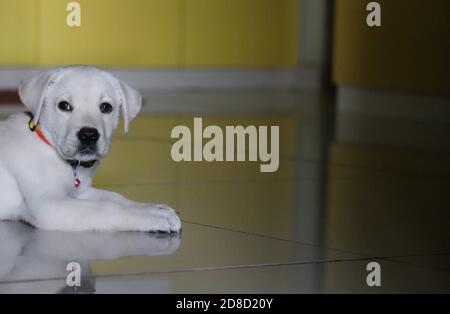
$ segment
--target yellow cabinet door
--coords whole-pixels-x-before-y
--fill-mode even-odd
[[[69,0],[39,0],[40,4],[39,13],[39,39],[38,56],[40,65],[49,66],[65,64],[90,64],[104,66],[115,66],[172,67],[177,65],[178,51],[178,40],[179,0],[77,0],[81,8],[81,27],[69,27],[66,22],[67,15],[71,12],[65,10]]]
[[[0,0],[0,66],[31,65],[35,62],[36,32],[36,0]]]
[[[203,66],[212,67],[291,67],[297,65],[298,57],[298,38],[299,0],[183,0],[182,9],[185,13],[182,30],[184,58],[183,63],[189,67]]]

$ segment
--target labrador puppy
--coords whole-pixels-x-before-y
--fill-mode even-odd
[[[96,230],[101,231],[131,231],[179,233],[181,229],[181,221],[174,210],[165,205],[140,203],[129,200],[119,194],[92,187],[92,178],[97,167],[108,152],[112,135],[118,125],[120,112],[123,116],[126,133],[130,122],[136,117],[141,108],[141,95],[135,90],[106,72],[90,66],[68,66],[47,71],[37,76],[24,80],[19,87],[20,99],[31,112],[13,115],[7,120],[0,123],[0,220],[22,220],[38,228],[47,230],[76,231]]]

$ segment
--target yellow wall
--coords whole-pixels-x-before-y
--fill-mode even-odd
[[[190,0],[186,2],[185,41],[185,63],[189,66],[256,66],[272,67],[277,66],[295,66],[298,58],[298,0]]]
[[[20,0],[10,1],[0,0],[0,64],[9,64],[32,65],[35,61],[36,52],[35,47],[36,43],[35,39],[37,34],[35,28],[36,22],[36,2],[33,0]]]
[[[65,25],[67,12],[65,7],[68,1],[41,0],[39,19],[40,33],[38,56],[40,65],[53,65],[71,63],[124,66],[175,66],[177,60],[178,18],[179,0],[135,0],[131,1],[115,0],[78,0],[81,6],[82,26],[72,28]]]
[[[93,64],[102,66],[137,67],[277,67],[296,66],[298,58],[298,0],[91,0],[77,0],[81,5],[81,28],[66,26],[66,6],[69,0],[0,0],[0,65],[29,65],[50,66],[64,64]]]
[[[375,87],[382,87],[431,92],[450,92],[450,17],[450,0],[434,0],[430,1],[416,0],[385,0],[378,1],[382,8],[382,26],[370,28],[366,23],[366,6],[369,1],[353,0],[336,0],[334,63],[334,81],[339,84],[348,84]]]

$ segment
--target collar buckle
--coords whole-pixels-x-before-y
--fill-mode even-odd
[[[35,124],[33,120],[33,116],[29,121],[28,126],[30,130],[30,131],[34,132],[38,127],[38,124]]]

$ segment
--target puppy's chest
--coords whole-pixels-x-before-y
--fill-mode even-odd
[[[50,168],[46,167],[41,168],[37,177],[40,177],[45,184],[54,187],[54,189],[59,190],[63,193],[76,194],[91,186],[92,184],[92,179],[93,169],[88,169],[81,167],[76,168],[72,167],[68,164],[63,163],[59,160],[54,166]]]

